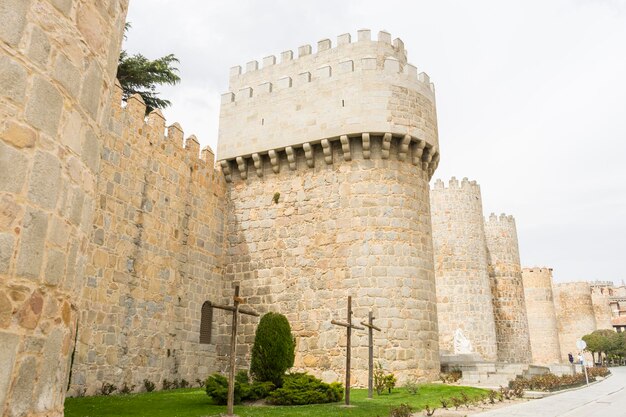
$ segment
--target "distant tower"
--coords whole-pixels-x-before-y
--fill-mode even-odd
[[[408,63],[403,42],[382,31],[374,41],[369,30],[360,30],[354,42],[349,34],[340,35],[334,48],[329,39],[319,41],[315,53],[309,44],[298,48],[297,58],[292,51],[283,52],[278,63],[274,55],[247,64],[245,73],[238,67],[232,68],[228,92],[222,96],[218,150],[218,158],[228,184],[231,210],[228,222],[229,258],[226,280],[242,282],[242,293],[260,312],[270,310],[286,314],[297,338],[296,369],[305,369],[329,381],[341,379],[345,363],[341,332],[329,322],[345,313],[346,297],[352,294],[355,320],[363,320],[372,308],[382,331],[377,337],[376,357],[403,381],[410,377],[435,379],[440,371],[428,182],[439,160],[434,88],[427,76]],[[355,382],[363,387],[367,382],[367,352],[365,336],[357,331],[353,337]],[[244,323],[242,339],[251,340],[255,326]]]
[[[440,348],[443,354],[454,352],[453,343],[453,336],[456,329],[460,328],[473,345],[475,351],[486,361],[497,361],[497,349],[494,313],[488,268],[486,242],[480,187],[475,181],[469,182],[465,177],[460,184],[453,176],[446,189],[442,180],[437,180],[430,194],[431,202],[438,318]]]
[[[560,363],[562,359],[558,334],[558,327],[552,287],[552,268],[523,268],[522,273],[530,339],[532,354],[532,363],[542,365]]]
[[[485,225],[494,308],[499,361],[515,363],[531,363],[531,350],[526,309],[525,304],[517,234],[514,217],[502,214],[499,218],[492,213]]]
[[[583,336],[596,330],[596,324],[591,294],[591,289],[588,282],[570,282],[556,284],[554,287],[555,305],[557,316],[562,360],[566,361],[568,352],[574,353],[577,351],[576,342]]]

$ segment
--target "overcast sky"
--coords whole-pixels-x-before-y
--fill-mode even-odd
[[[626,112],[626,0],[361,1],[159,0],[131,0],[128,20],[133,24],[124,47],[131,53],[140,52],[152,59],[173,52],[180,60],[181,84],[161,91],[174,104],[164,112],[169,124],[178,120],[187,135],[195,133],[203,144],[216,149],[220,94],[227,91],[228,68],[306,44],[316,45],[317,40],[329,37],[335,45],[336,36],[350,31],[355,39],[357,29],[386,30],[406,43],[409,61],[430,75],[436,87],[441,162],[434,178],[467,177],[481,184],[485,214],[506,212],[516,217],[523,266],[552,266],[556,281],[626,279]]]

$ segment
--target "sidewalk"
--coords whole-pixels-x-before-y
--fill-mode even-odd
[[[557,394],[544,398],[514,405],[482,413],[475,414],[471,417],[608,417],[626,417],[626,367],[609,368],[614,376],[589,387]]]

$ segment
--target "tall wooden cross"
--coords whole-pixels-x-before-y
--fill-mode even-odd
[[[239,305],[245,303],[244,299],[239,296],[239,285],[236,285],[233,300],[233,306],[217,305],[211,305],[214,308],[233,312],[232,319],[230,355],[228,386],[227,407],[227,416],[234,416],[234,393],[235,371],[236,347],[236,343],[238,320],[238,315],[242,314],[259,317],[259,314],[251,310],[241,309]]]
[[[373,324],[375,318],[372,311],[370,309],[368,316],[368,323],[361,322],[362,325],[368,328],[368,349],[369,359],[368,363],[369,367],[368,372],[368,398],[373,398],[373,377],[374,359],[373,350],[374,346],[373,341],[373,330],[380,331],[382,330]]]
[[[346,353],[346,369],[345,392],[345,404],[348,405],[350,404],[350,378],[351,356],[351,335],[352,329],[364,330],[364,327],[357,326],[352,324],[352,315],[351,302],[352,304],[351,296],[348,296],[347,317],[346,322],[341,322],[334,320],[331,321],[332,324],[340,326],[346,327],[347,334],[346,345],[347,352]]]

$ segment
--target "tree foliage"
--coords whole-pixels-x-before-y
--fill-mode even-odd
[[[582,338],[587,344],[586,350],[594,354],[598,354],[601,359],[603,354],[608,358],[623,358],[626,354],[626,333],[618,333],[612,330],[606,329],[601,329],[593,332],[582,337]]]
[[[155,109],[162,109],[171,105],[171,101],[159,97],[159,93],[157,87],[165,84],[170,85],[174,85],[180,82],[180,78],[178,75],[178,68],[174,65],[180,63],[174,54],[169,54],[154,60],[151,60],[141,54],[130,55],[127,51],[122,50],[118,62],[117,77],[123,89],[123,100],[125,101],[134,94],[139,94],[143,99],[146,105],[146,114]],[[125,28],[125,32],[131,27],[127,22]]]
[[[279,387],[282,386],[283,377],[286,371],[293,366],[295,355],[295,340],[292,335],[290,326],[288,320],[284,315],[270,312],[264,315],[261,319],[256,331],[254,343],[252,351],[250,371],[253,378],[257,381],[269,381]]]

